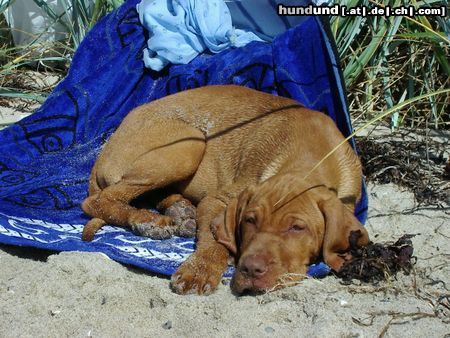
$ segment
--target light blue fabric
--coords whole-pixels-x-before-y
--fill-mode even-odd
[[[199,54],[207,50],[216,53],[230,47],[241,47],[252,41],[263,41],[256,34],[233,28],[230,12],[223,0],[142,0],[136,7],[139,14],[140,21],[150,34],[143,57],[146,67],[158,71],[162,70],[168,63],[181,64],[187,64]]]
[[[307,6],[311,2],[307,0],[224,0],[230,11],[233,23],[237,28],[252,32],[256,34],[265,41],[271,41],[273,38],[291,28],[296,26],[306,20],[307,16],[278,16],[278,4],[282,4],[286,6]]]

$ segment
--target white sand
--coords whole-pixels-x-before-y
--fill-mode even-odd
[[[450,231],[449,215],[442,211],[422,209],[412,211],[414,200],[410,193],[401,191],[395,186],[370,186],[370,215],[367,225],[372,241],[394,240],[406,233],[419,233],[413,240],[417,261],[415,272],[411,276],[399,275],[397,280],[382,283],[376,287],[368,285],[343,285],[333,276],[320,280],[309,279],[296,286],[259,296],[234,297],[231,293],[228,285],[221,285],[216,293],[208,297],[176,295],[169,290],[169,279],[155,276],[117,263],[100,254],[69,252],[48,255],[33,251],[0,246],[0,337],[153,337],[157,336],[242,337],[266,336],[281,337],[439,337],[450,336],[450,249],[449,245]]]

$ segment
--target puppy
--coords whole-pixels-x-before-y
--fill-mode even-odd
[[[191,202],[197,206],[197,245],[195,253],[186,260],[172,277],[171,286],[179,294],[208,294],[215,290],[227,265],[230,254],[235,258],[236,271],[232,281],[232,290],[238,294],[248,291],[259,292],[283,285],[283,278],[297,279],[305,273],[309,264],[322,257],[331,268],[338,271],[348,257],[349,237],[351,231],[360,231],[359,245],[366,245],[369,240],[366,231],[353,215],[354,208],[360,197],[362,173],[359,159],[346,142],[326,157],[344,138],[330,118],[319,112],[307,109],[292,99],[275,96],[240,86],[210,86],[184,91],[141,106],[130,112],[102,150],[93,168],[90,180],[89,196],[82,204],[83,210],[92,217],[83,230],[83,240],[92,240],[96,231],[106,223],[129,227],[135,232],[155,238],[162,238],[189,233],[180,221],[174,222],[171,217],[131,206],[130,202],[140,195],[159,188],[170,187],[180,193],[166,198],[158,207],[165,209],[179,203],[189,206]]]

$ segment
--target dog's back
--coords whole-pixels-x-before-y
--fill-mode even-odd
[[[167,128],[176,121],[198,129],[206,139],[206,149],[199,167],[192,178],[179,184],[181,192],[195,201],[216,190],[239,180],[246,180],[249,184],[265,180],[283,168],[290,168],[305,173],[338,144],[343,138],[331,119],[324,114],[306,109],[294,100],[264,93],[241,86],[227,85],[229,86],[210,86],[184,91],[141,106],[130,112],[107,144],[99,160],[103,167],[107,166],[110,173],[114,171],[110,166],[121,167],[120,162],[130,163],[143,153],[164,145],[164,138]],[[185,137],[183,128],[179,128],[178,140],[182,141]],[[324,174],[332,178],[337,176],[332,172]],[[334,186],[340,182],[332,182]],[[327,171],[329,166],[323,166]]]
[[[127,115],[122,124],[128,127],[135,121],[146,121],[150,124],[156,120],[181,120],[201,130],[211,139],[245,126],[265,116],[275,115],[285,109],[303,107],[294,100],[265,93],[241,86],[231,85],[214,85],[184,91],[170,95],[138,107]]]

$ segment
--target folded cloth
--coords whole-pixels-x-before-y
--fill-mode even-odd
[[[143,0],[136,6],[140,21],[150,34],[143,57],[146,67],[158,71],[162,70],[168,63],[181,64],[186,64],[199,54],[207,50],[213,53],[217,53],[229,47],[241,47],[252,41],[262,41],[256,34],[233,28],[230,12],[223,0]]]

